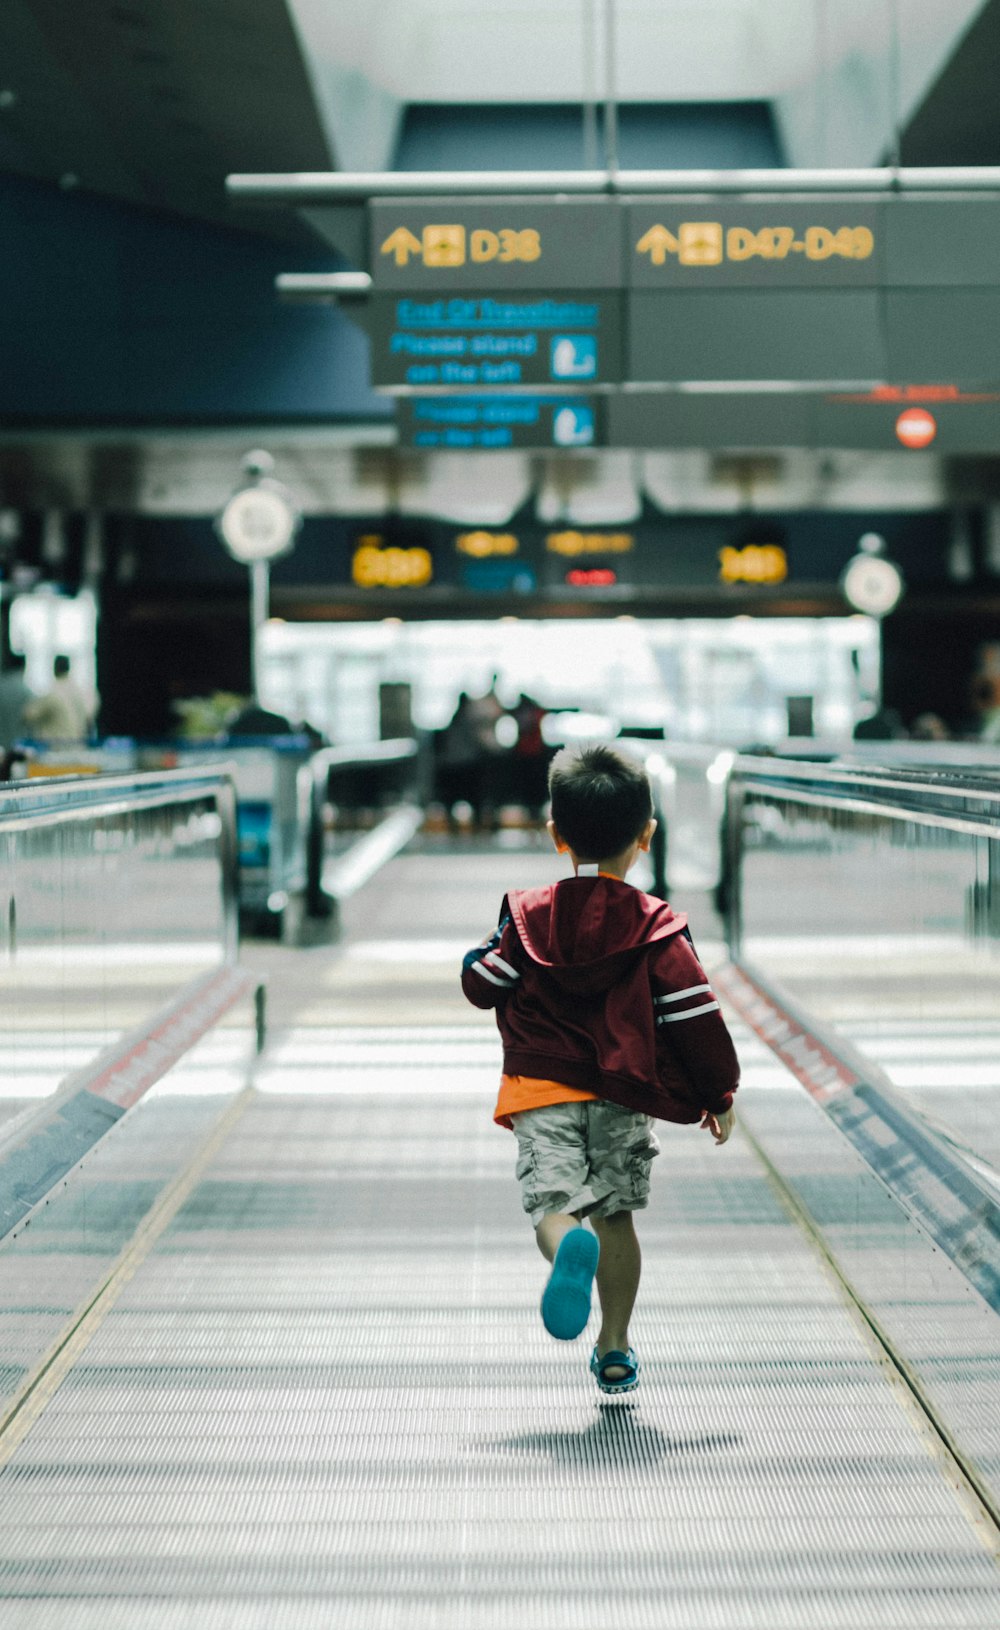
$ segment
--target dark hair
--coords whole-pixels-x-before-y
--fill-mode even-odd
[[[606,745],[564,747],[554,758],[548,772],[553,821],[560,835],[581,860],[592,861],[617,856],[641,835],[652,814],[652,798],[648,777],[641,763]]]

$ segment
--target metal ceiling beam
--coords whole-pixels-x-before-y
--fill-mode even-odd
[[[355,202],[381,197],[528,195],[732,194],[737,195],[806,193],[1000,192],[1000,166],[965,166],[846,169],[752,170],[513,171],[232,174],[226,180],[227,193],[235,203],[302,207]]]
[[[372,286],[372,279],[369,273],[361,271],[349,272],[311,273],[284,273],[277,276],[275,286],[278,296],[289,303],[325,301],[329,302],[368,296]]]

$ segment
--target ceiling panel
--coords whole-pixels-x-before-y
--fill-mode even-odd
[[[234,224],[224,193],[224,177],[234,169],[271,170],[329,168],[330,156],[299,43],[283,0],[97,0],[69,9],[63,0],[5,0],[0,10],[0,169],[70,188],[80,187],[142,205]],[[279,215],[240,213],[239,226],[306,241],[304,227]]]

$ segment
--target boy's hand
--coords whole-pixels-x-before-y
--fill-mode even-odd
[[[702,1129],[710,1130],[716,1144],[721,1145],[728,1141],[736,1122],[735,1111],[732,1107],[716,1115],[706,1111],[700,1124]]]

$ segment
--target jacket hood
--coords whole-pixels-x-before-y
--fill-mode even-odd
[[[578,993],[603,991],[621,978],[623,967],[652,944],[679,933],[687,926],[687,916],[674,913],[669,905],[616,878],[598,876],[567,879],[546,887],[509,893],[506,904],[523,949],[533,961],[550,972],[561,986]]]

